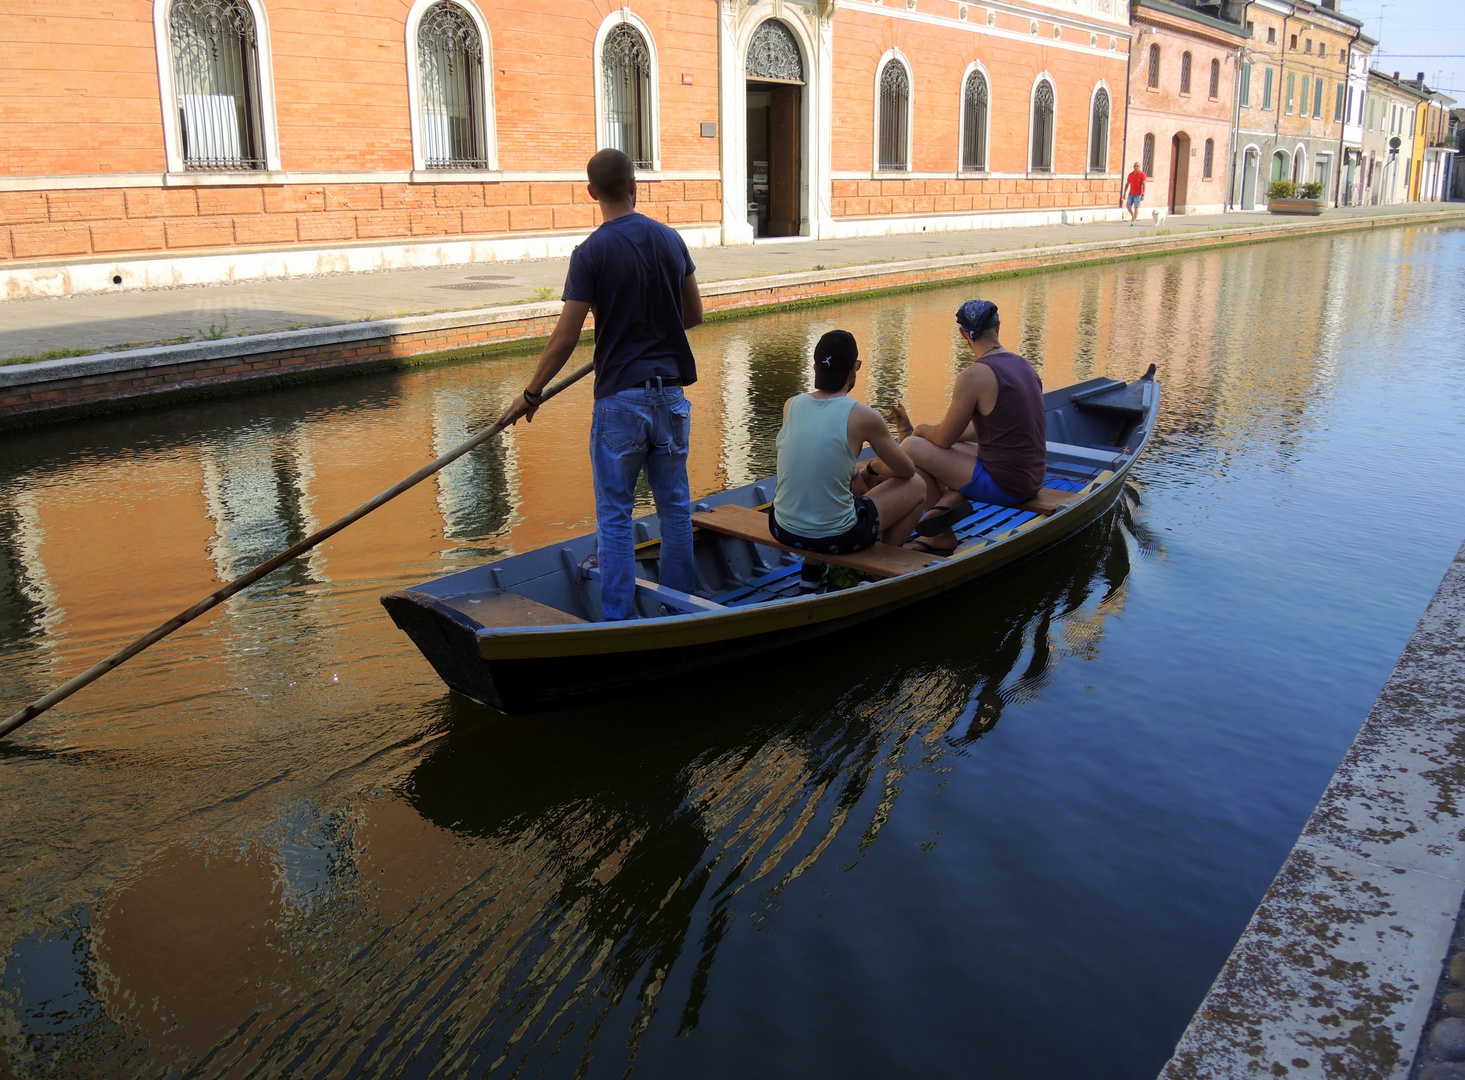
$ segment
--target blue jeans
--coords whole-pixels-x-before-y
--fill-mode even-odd
[[[690,594],[694,586],[689,484],[686,468],[689,442],[690,406],[680,387],[636,388],[598,399],[594,407],[590,448],[595,490],[602,605],[607,621],[635,618],[635,564],[632,514],[635,486],[644,466],[655,500],[661,530],[660,583]]]

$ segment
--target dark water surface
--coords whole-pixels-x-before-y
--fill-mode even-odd
[[[593,514],[585,449],[590,388],[578,387],[539,416],[68,702],[0,748],[0,1063],[19,1076],[403,1076],[1147,1078],[1156,1074],[1302,826],[1465,534],[1465,231],[1423,228],[1304,240],[1050,274],[981,287],[1004,311],[1004,339],[1040,364],[1047,386],[1159,367],[1165,412],[1125,505],[1069,542],[996,578],[874,628],[644,699],[510,721],[449,695],[376,603],[383,591],[585,530]],[[385,375],[10,435],[0,440],[0,685],[8,712],[492,420],[533,363],[523,356]],[[852,329],[865,347],[860,392],[934,420],[963,357],[950,322],[961,288],[701,327],[692,486],[701,494],[771,473],[781,401],[805,385],[808,345],[832,325]]]

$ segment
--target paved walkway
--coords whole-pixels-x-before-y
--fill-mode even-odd
[[[568,261],[562,258],[291,278],[152,290],[0,301],[0,361],[105,351],[109,349],[259,333],[558,298]],[[817,241],[793,239],[695,251],[699,279],[704,282],[913,259],[1115,239],[1166,231],[1176,234],[1208,229],[1311,219],[1276,218],[1264,213],[1235,213],[1226,215],[1171,217],[1158,228],[1143,216],[1139,227],[1117,222],[915,234],[878,238]],[[1329,210],[1325,219],[1439,211],[1442,203]]]

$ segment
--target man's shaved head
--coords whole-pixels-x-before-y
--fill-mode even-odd
[[[629,199],[630,185],[634,178],[634,164],[626,154],[618,149],[606,148],[594,154],[587,164],[587,177],[590,185],[601,200],[617,202]]]

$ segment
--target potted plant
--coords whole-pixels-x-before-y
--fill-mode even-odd
[[[1270,183],[1267,193],[1269,212],[1276,214],[1299,214],[1316,216],[1322,213],[1324,206],[1322,197],[1324,185],[1321,181],[1299,184],[1286,180],[1277,180]]]

